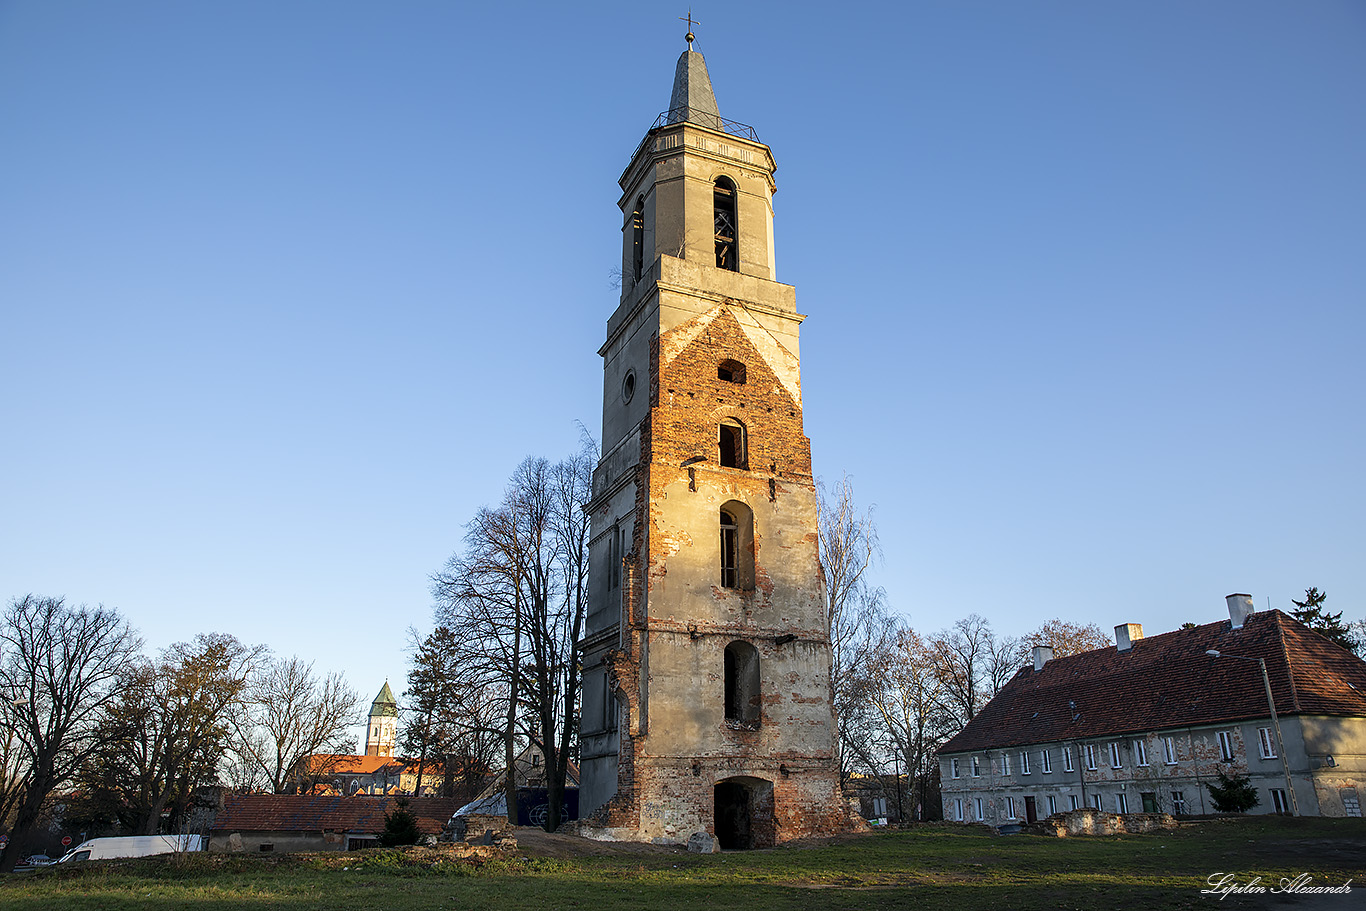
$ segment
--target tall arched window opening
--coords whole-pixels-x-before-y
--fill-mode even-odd
[[[723,588],[745,591],[753,590],[755,577],[755,568],[753,513],[746,505],[738,501],[729,501],[721,507],[719,514],[720,544],[720,581]]]
[[[644,200],[641,196],[637,200],[632,216],[633,270],[634,281],[638,282],[641,278],[643,273],[644,253],[644,220],[643,216]]]
[[[738,526],[736,518],[730,512],[723,508],[720,512],[721,558],[721,583],[724,588],[737,588],[738,544]]]
[[[724,685],[725,717],[727,722],[746,728],[757,728],[760,722],[761,710],[759,651],[749,643],[737,640],[727,645],[724,652]]]
[[[745,427],[741,422],[735,419],[726,419],[719,426],[719,464],[724,467],[738,468],[743,469],[747,468],[747,445]]]
[[[736,190],[735,186],[728,178],[722,177],[717,179],[714,185],[714,212],[716,267],[732,271],[738,271],[738,250],[737,246]]]

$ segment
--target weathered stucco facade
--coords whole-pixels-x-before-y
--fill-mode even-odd
[[[1222,774],[1246,778],[1260,801],[1250,812],[1359,817],[1366,790],[1366,662],[1279,611],[1254,612],[1248,594],[1228,595],[1230,619],[1144,638],[1138,623],[1116,626],[1116,646],[1054,659],[1050,648],[1036,648],[1033,666],[1021,669],[963,730],[939,751],[945,819],[1003,825],[1026,822],[1087,806],[1109,813],[1169,813],[1180,816],[1216,812],[1208,787]],[[1265,688],[1270,686],[1278,716],[1273,720]]]
[[[772,154],[749,130],[720,119],[701,55],[688,51],[679,59],[671,111],[648,132],[621,179],[624,226],[622,295],[600,352],[604,362],[603,453],[593,485],[592,596],[586,627],[581,748],[583,833],[601,837],[681,843],[699,831],[716,836],[722,847],[758,847],[848,826],[837,780],[830,688],[830,652],[809,441],[803,433],[796,291],[774,280]]]

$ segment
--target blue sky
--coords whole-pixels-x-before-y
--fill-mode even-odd
[[[214,629],[343,671],[365,696],[405,677],[404,630],[429,624],[428,578],[456,548],[474,510],[495,500],[523,455],[566,455],[601,418],[601,344],[621,248],[616,178],[668,97],[686,9],[659,4],[224,3],[0,1],[0,333],[6,364],[0,407],[0,597],[36,592],[119,607],[155,648]],[[1355,2],[1006,2],[893,4],[728,3],[693,6],[722,115],[754,125],[777,156],[777,277],[798,287],[807,425],[818,475],[851,475],[860,501],[875,508],[886,558],[876,573],[893,607],[926,632],[975,611],[1012,634],[1056,616],[1103,626],[1140,621],[1150,633],[1219,618],[1233,590],[1282,608],[1312,584],[1352,620],[1365,613],[1362,338],[1366,335],[1366,6]]]

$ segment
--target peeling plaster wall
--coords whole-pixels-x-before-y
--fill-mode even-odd
[[[751,820],[755,846],[847,829],[853,824],[839,788],[830,682],[831,664],[810,445],[803,428],[795,289],[772,280],[772,159],[766,147],[683,124],[650,133],[622,178],[623,263],[631,268],[630,216],[639,197],[645,199],[645,266],[639,282],[628,272],[600,354],[604,360],[603,456],[595,474],[591,504],[593,579],[585,640],[581,804],[585,835],[681,843],[697,830],[716,834],[715,786],[734,779],[752,789]],[[725,648],[736,639],[752,645],[759,655],[759,720],[750,726],[725,718]],[[737,183],[739,272],[714,267],[711,187],[721,174]],[[741,534],[741,588],[726,588],[722,580],[720,510],[734,500],[752,514],[752,535]],[[743,424],[747,458],[736,467],[722,467],[718,428],[723,421]],[[628,530],[620,589],[609,587],[614,525]],[[744,383],[729,382],[717,374],[723,360],[744,364]],[[621,389],[628,372],[636,377],[629,401]]]

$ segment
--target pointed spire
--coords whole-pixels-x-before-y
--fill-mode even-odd
[[[668,123],[689,122],[718,130],[722,130],[722,123],[703,55],[690,49],[683,52],[677,63],[667,120]],[[691,44],[692,36],[690,31],[688,36]]]
[[[383,716],[397,716],[397,704],[387,679],[371,706],[370,717]]]

